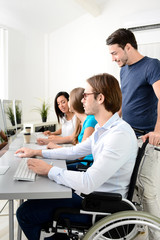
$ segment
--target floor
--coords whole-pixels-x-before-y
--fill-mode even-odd
[[[9,214],[8,208],[8,204],[5,203],[8,202],[5,200],[0,200],[0,240],[9,240],[9,227],[8,212]],[[18,224],[16,218],[16,216],[14,216],[15,220],[14,219],[15,235],[15,239],[17,239],[17,228]],[[19,202],[15,200],[14,202],[14,206],[15,212],[18,206]],[[22,233],[22,240],[27,240],[27,239]],[[4,206],[5,204],[6,204],[5,208]],[[4,209],[2,208],[4,207]],[[2,213],[1,211],[2,209]]]

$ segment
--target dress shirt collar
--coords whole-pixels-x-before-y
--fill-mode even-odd
[[[117,112],[101,127],[100,128],[99,124],[96,125],[95,130],[97,130],[101,128],[104,128],[106,130],[112,127],[113,123],[114,123],[118,120],[120,119],[120,118]]]
[[[120,118],[117,112],[101,127],[100,127],[98,123],[95,127],[94,141],[96,142],[98,139],[100,135],[101,135],[106,131],[111,128],[115,125],[115,121],[116,123]]]

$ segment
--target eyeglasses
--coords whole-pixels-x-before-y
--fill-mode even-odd
[[[89,95],[96,94],[100,94],[96,92],[88,93],[84,92],[86,93],[83,93],[83,97],[85,101],[87,97]]]

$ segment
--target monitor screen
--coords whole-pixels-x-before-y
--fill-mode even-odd
[[[22,101],[20,100],[14,100],[14,106],[15,112],[15,116],[17,127],[17,129],[22,129],[23,125],[22,112]]]
[[[8,137],[6,133],[5,125],[4,120],[4,116],[2,107],[2,103],[0,99],[0,157],[2,156],[2,152],[1,150],[5,148],[8,149],[6,148],[8,141]]]
[[[5,133],[5,129],[4,118],[2,107],[2,103],[0,99],[0,127]]]
[[[3,100],[3,108],[4,116],[5,128],[8,136],[14,135],[16,132],[16,126],[15,115],[13,105],[13,101],[11,100]]]

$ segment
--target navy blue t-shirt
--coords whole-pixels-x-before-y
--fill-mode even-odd
[[[153,131],[156,123],[157,117],[157,106],[158,100],[155,94],[152,86],[156,81],[160,80],[160,60],[151,58],[145,57],[134,64],[125,66],[121,68],[120,77],[121,82],[122,98],[122,118],[132,126],[132,127],[149,132],[149,131]]]

